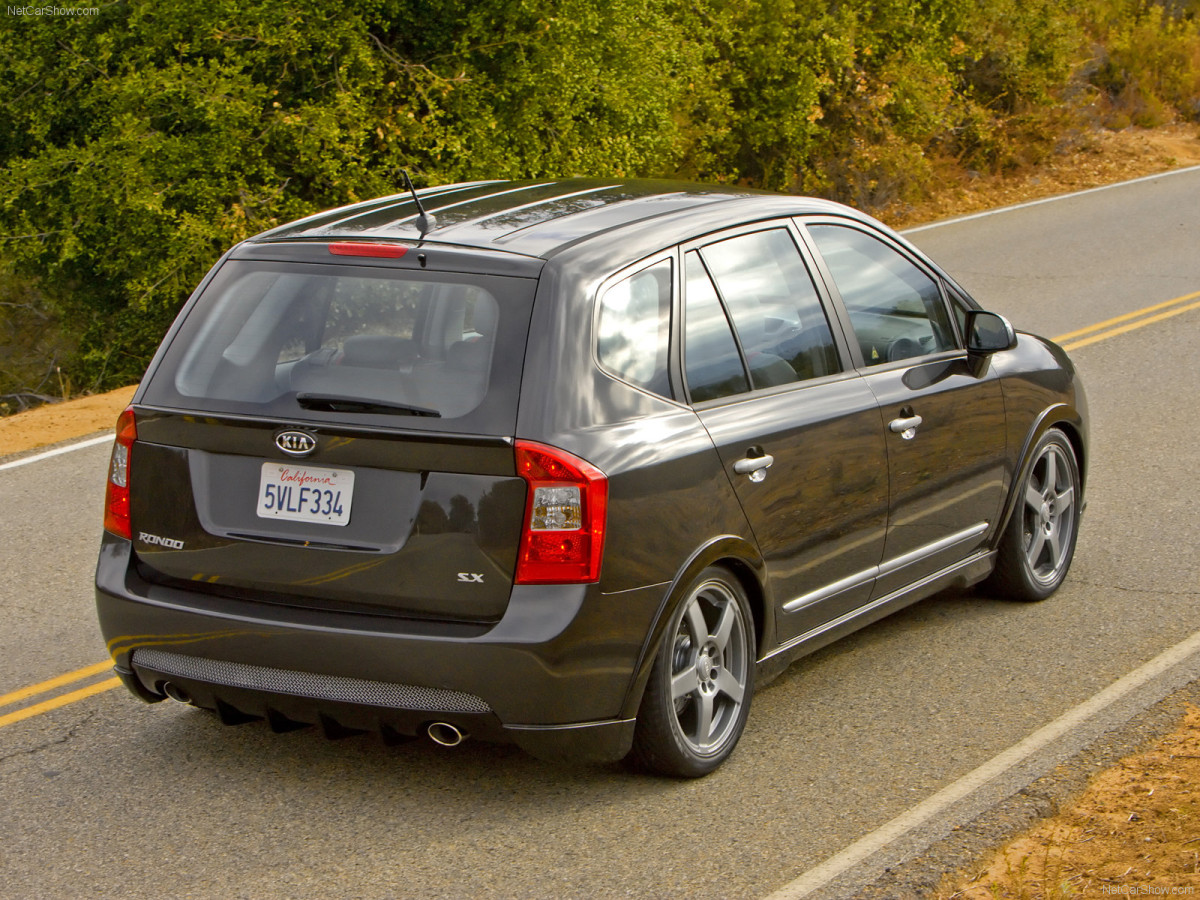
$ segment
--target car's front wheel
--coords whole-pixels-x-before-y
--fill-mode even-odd
[[[731,754],[743,731],[753,695],[756,644],[753,618],[744,589],[734,575],[724,568],[712,567],[703,571],[689,584],[665,631],[638,715],[631,759],[644,769],[669,776],[698,777],[714,770]]]
[[[1016,508],[1001,540],[995,569],[989,583],[1003,595],[1017,600],[1034,601],[1043,599],[1055,591],[1065,578],[1073,557],[1077,538],[1080,504],[1080,474],[1074,450],[1064,432],[1051,428],[1039,441],[1034,450],[1032,463],[1021,487]]]

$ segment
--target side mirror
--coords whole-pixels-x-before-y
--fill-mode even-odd
[[[968,353],[987,354],[1013,349],[1017,343],[1015,331],[1007,320],[999,314],[978,310],[970,310],[967,314],[966,324]]]

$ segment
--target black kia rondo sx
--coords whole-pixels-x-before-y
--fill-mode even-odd
[[[550,181],[457,184],[350,206],[280,227],[238,245],[219,261],[179,315],[116,430],[97,580],[99,619],[119,676],[144,701],[172,698],[215,711],[227,724],[264,717],[276,730],[317,723],[333,735],[371,729],[392,740],[423,733],[447,746],[469,737],[513,742],[545,759],[631,760],[664,775],[703,776],[728,758],[743,731],[755,688],[796,658],[941,589],[989,580],[988,591],[1021,600],[1041,600],[1061,585],[1071,561],[1082,507],[1088,432],[1083,391],[1063,350],[982,310],[949,276],[886,226],[838,204],[729,188],[654,182]]]

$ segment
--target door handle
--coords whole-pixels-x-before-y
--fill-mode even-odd
[[[748,475],[750,480],[757,483],[763,481],[766,476],[766,469],[772,465],[775,459],[770,455],[765,454],[760,456],[742,458],[734,463],[733,468],[736,474]]]
[[[923,420],[921,416],[917,415],[893,419],[889,424],[889,429],[894,433],[900,434],[903,439],[910,440],[915,437],[917,428],[922,424]]]

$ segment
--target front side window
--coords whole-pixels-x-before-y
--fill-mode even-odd
[[[950,323],[938,284],[913,263],[887,244],[853,227],[820,224],[807,227],[828,268],[848,313],[866,365],[870,366],[933,354],[956,348]]]
[[[832,333],[813,281],[794,241],[787,229],[778,228],[729,238],[704,247],[701,252],[735,326],[756,389],[800,381],[836,373],[840,367]]]
[[[672,269],[670,260],[663,260],[615,283],[605,291],[600,300],[597,327],[597,357],[602,367],[623,381],[662,396],[671,397],[668,363],[670,347]]]

